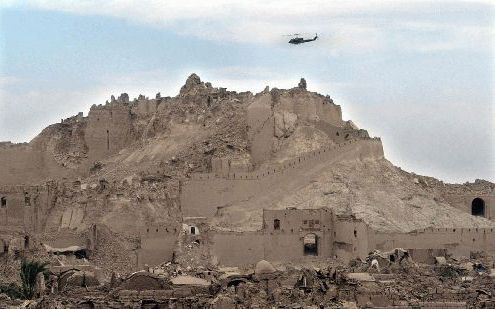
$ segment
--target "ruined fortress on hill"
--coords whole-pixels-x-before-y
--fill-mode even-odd
[[[341,109],[330,97],[307,91],[305,79],[292,89],[267,89],[254,95],[250,92],[237,93],[203,82],[193,73],[175,97],[162,97],[159,93],[152,99],[142,96],[131,101],[125,93],[103,105],[93,105],[86,117],[81,113],[45,128],[32,142],[21,144],[0,142],[0,253],[33,251],[43,246],[52,250],[74,247],[83,250],[91,263],[107,271],[132,271],[170,261],[187,261],[193,264],[240,265],[254,263],[262,259],[277,262],[288,262],[334,258],[345,260],[364,258],[374,249],[387,250],[399,247],[407,249],[419,260],[431,258],[431,250],[442,250],[463,255],[476,251],[495,253],[495,184],[480,180],[462,185],[447,184],[433,178],[408,173],[394,166],[385,159],[380,138],[374,138],[353,123],[342,119]]]

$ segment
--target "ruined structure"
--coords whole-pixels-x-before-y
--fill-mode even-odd
[[[132,101],[125,92],[104,105],[92,106],[86,118],[82,113],[49,126],[30,142],[22,144],[0,143],[0,253],[20,255],[50,247],[49,254],[84,252],[84,258],[108,278],[112,272],[130,272],[171,262],[202,267],[207,265],[238,266],[253,264],[261,260],[285,263],[304,263],[308,261],[348,261],[358,258],[364,261],[373,250],[385,251],[402,247],[418,259],[431,260],[433,252],[463,256],[476,252],[495,253],[495,185],[481,180],[465,185],[446,184],[433,178],[406,173],[386,160],[380,138],[372,137],[353,123],[342,119],[341,107],[330,98],[307,90],[307,82],[302,78],[297,87],[286,90],[268,87],[260,93],[238,93],[203,82],[192,73],[176,97],[162,97],[159,92],[153,100],[141,95]]]

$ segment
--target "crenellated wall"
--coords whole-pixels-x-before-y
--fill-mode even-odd
[[[454,255],[469,256],[470,252],[479,251],[484,251],[491,254],[495,254],[495,229],[491,228],[430,228],[417,230],[409,233],[383,233],[375,232],[369,234],[368,244],[369,248],[374,248],[382,250],[389,250],[394,248],[441,249],[446,249]]]
[[[325,208],[312,209],[263,210],[263,227],[260,231],[252,232],[239,232],[213,231],[210,239],[212,239],[211,254],[216,257],[220,264],[229,266],[255,263],[260,260],[264,259],[274,262],[301,261],[307,259],[325,259],[334,257],[346,261],[356,258],[365,259],[371,251],[376,250],[387,251],[399,248],[409,249],[412,257],[416,256],[418,262],[429,263],[434,258],[432,254],[447,253],[457,256],[470,256],[471,252],[483,251],[495,255],[495,229],[487,228],[431,228],[418,230],[408,233],[388,233],[373,231],[364,221],[351,216],[333,215],[331,210]],[[318,240],[318,255],[307,255],[304,251],[304,237],[309,234],[316,235]]]
[[[318,173],[318,166],[341,160],[361,160],[369,158],[383,158],[382,142],[378,139],[368,139],[366,140],[352,140],[336,145],[329,146],[281,164],[274,165],[262,170],[244,173],[230,173],[223,177],[212,174],[193,174],[190,180],[184,183],[181,192],[181,208],[184,216],[201,216],[210,217],[214,216],[218,209],[228,205],[232,205],[255,196],[261,195],[275,186],[283,186],[282,179],[296,179],[307,184],[314,173]],[[283,187],[284,190],[291,189]]]
[[[309,209],[263,210],[263,227],[260,231],[244,232],[237,232],[215,231],[210,232],[211,254],[221,265],[231,266],[255,263],[262,259],[280,262],[300,261],[317,258],[328,258],[332,257],[333,229],[333,215],[330,209],[323,208],[319,209]],[[305,239],[308,235],[316,237],[316,255],[305,253]]]

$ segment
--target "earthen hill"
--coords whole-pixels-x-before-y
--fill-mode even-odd
[[[81,113],[49,126],[30,142],[21,144],[0,142],[0,252],[48,252],[74,247],[84,251],[88,267],[97,267],[108,276],[114,271],[124,273],[169,262],[185,263],[197,267],[207,264],[229,266],[248,265],[263,259],[273,262],[296,262],[311,259],[365,259],[370,251],[404,248],[420,256],[424,250],[446,250],[454,254],[468,255],[472,251],[495,253],[495,184],[481,180],[463,185],[447,184],[433,178],[405,172],[385,159],[381,140],[342,118],[341,108],[328,96],[308,91],[304,79],[293,89],[267,88],[259,93],[229,91],[225,88],[217,88],[192,73],[176,97],[162,97],[159,92],[154,99],[141,96],[132,100],[124,93],[102,105],[93,105],[86,117]]]

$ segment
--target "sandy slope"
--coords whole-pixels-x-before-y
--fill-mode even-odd
[[[392,165],[389,161],[382,158],[348,160],[348,152],[330,160],[303,169],[294,177],[277,179],[264,191],[234,205],[224,208],[221,217],[215,218],[214,223],[222,228],[241,230],[255,230],[261,228],[262,208],[286,209],[286,207],[307,208],[328,207],[334,209],[337,214],[352,213],[361,218],[376,230],[406,232],[427,227],[482,227],[495,226],[495,223],[483,218],[476,217],[452,207],[446,202],[438,198],[439,194],[435,189],[415,182],[414,177]]]

